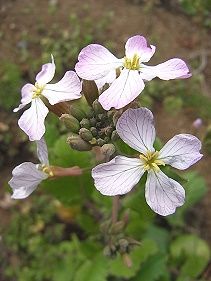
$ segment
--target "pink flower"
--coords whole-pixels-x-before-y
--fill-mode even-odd
[[[12,173],[13,177],[12,178],[9,182],[9,184],[13,190],[13,193],[11,197],[14,199],[23,199],[29,196],[37,187],[42,181],[46,179],[50,176],[53,176],[52,172],[49,166],[48,156],[48,152],[46,144],[44,138],[40,139],[42,140],[36,141],[37,147],[37,155],[40,161],[40,164],[36,164],[29,162],[25,162],[19,165],[13,169]]]
[[[81,97],[81,89],[82,91],[81,83],[78,77],[74,71],[67,71],[63,77],[60,81],[54,84],[47,84],[53,79],[55,72],[55,65],[54,60],[52,55],[52,62],[43,65],[41,71],[37,74],[36,79],[35,85],[29,84],[24,85],[21,91],[22,98],[21,103],[18,108],[14,109],[14,112],[16,112],[24,107],[31,102],[31,107],[25,111],[19,119],[18,124],[23,131],[28,135],[30,140],[32,141],[41,139],[45,132],[45,128],[44,121],[46,117],[49,110],[43,102],[43,98],[47,99],[51,105],[66,101],[77,99]]]
[[[125,106],[135,99],[143,90],[145,86],[144,81],[149,81],[156,77],[165,80],[180,78],[187,78],[191,76],[188,68],[185,62],[177,57],[155,66],[148,66],[142,63],[148,62],[155,52],[155,46],[151,45],[149,47],[146,40],[143,36],[137,35],[128,39],[125,46],[125,57],[121,59],[116,58],[113,54],[104,47],[97,44],[91,44],[81,50],[78,58],[79,62],[77,63],[75,68],[77,73],[82,79],[91,80],[95,80],[98,86],[101,87],[106,83],[111,83],[111,86],[100,95],[99,100],[105,110],[108,110],[112,107],[119,109]],[[120,75],[116,79],[116,70],[120,69]]]
[[[131,147],[140,153],[139,158],[130,158],[123,156],[117,156],[109,162],[98,165],[92,171],[92,175],[96,187],[102,194],[110,196],[126,194],[137,184],[145,172],[148,172],[145,193],[146,201],[153,211],[164,216],[174,213],[176,208],[184,204],[185,196],[185,191],[181,185],[176,181],[166,176],[160,169],[161,166],[169,165],[180,170],[186,169],[201,159],[202,155],[199,152],[201,148],[201,143],[199,139],[192,135],[188,134],[179,134],[170,139],[159,152],[154,149],[153,144],[155,140],[155,131],[152,111],[145,108],[129,109],[124,112],[117,122],[117,131],[121,139]]]

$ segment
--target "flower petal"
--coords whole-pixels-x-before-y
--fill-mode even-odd
[[[176,208],[183,205],[185,201],[185,191],[181,185],[179,183],[172,179],[167,177],[161,170],[157,173],[153,172],[155,171],[150,171],[148,174],[147,178],[145,194],[146,199],[147,203],[151,208],[152,210],[160,215],[165,216],[172,214],[175,212]]]
[[[68,101],[78,99],[81,97],[82,86],[78,76],[77,75],[74,71],[67,71],[63,77],[58,83],[52,84],[47,84],[44,89],[42,93],[49,101],[50,104],[53,105],[60,102]]]
[[[153,115],[151,111],[144,107],[136,109],[129,109],[124,112],[118,120],[116,127],[118,133],[121,139],[131,147],[140,152],[145,154],[149,150],[153,152],[154,150],[153,145],[155,138],[155,132]]]
[[[139,74],[138,71],[123,69],[119,77],[115,80],[114,81],[109,88],[100,95],[99,100],[102,106],[105,110],[109,110],[112,107],[118,109],[122,108],[127,105],[131,102],[141,93],[144,88],[144,83]]]
[[[114,69],[110,71],[105,77],[95,80],[95,82],[99,90],[102,89],[103,86],[107,83],[107,84],[111,84],[116,78],[116,70]]]
[[[9,184],[13,190],[13,194],[11,197],[15,199],[23,199],[27,197],[35,190],[37,186],[40,182],[48,177],[45,173],[42,172],[37,169],[37,165],[30,162],[25,162],[16,167],[12,172],[13,177],[12,178],[9,182]]]
[[[41,139],[45,132],[45,127],[44,122],[46,115],[47,117],[48,109],[42,101],[41,99],[37,98],[32,100],[32,103],[30,108],[23,113],[18,122],[19,127],[29,136],[30,141],[39,140]]]
[[[128,39],[125,46],[126,57],[128,58],[132,58],[136,53],[140,58],[140,61],[143,62],[148,62],[154,54],[156,49],[156,47],[152,45],[151,44],[149,48],[147,42],[147,41],[144,36],[137,35]]]
[[[122,60],[117,59],[109,50],[102,46],[97,44],[90,44],[81,50],[78,57],[79,62],[76,64],[75,69],[78,75],[82,78],[88,80],[96,80],[102,78],[107,75],[110,71],[110,70],[118,68],[118,67],[122,66]]]
[[[139,181],[141,177],[144,173],[144,170],[139,159],[133,158],[129,158],[122,156],[117,156],[109,162],[101,164],[95,167],[92,171],[92,176],[94,179],[94,183],[97,189],[104,195],[112,196],[117,195],[125,194],[129,192]]]
[[[142,79],[149,81],[153,79],[154,77],[158,77],[163,80],[178,79],[183,79],[188,78],[192,75],[191,74],[188,67],[184,61],[178,58],[174,58],[162,63],[155,66],[148,66],[142,65],[140,70]]]
[[[175,136],[166,143],[164,147],[160,150],[159,157],[161,160],[175,168],[182,170],[186,169],[201,159],[203,155],[199,153],[199,152],[201,148],[201,144],[200,140],[196,137],[192,135],[188,134],[180,134]]]
[[[18,111],[24,107],[32,101],[33,91],[36,89],[35,86],[29,83],[28,83],[22,87],[21,92],[22,97],[21,99],[21,103],[18,107],[13,110],[13,112],[17,112]]]
[[[51,55],[52,62],[50,63],[45,64],[43,65],[41,70],[36,76],[36,82],[40,85],[44,85],[51,81],[53,79],[55,72],[55,65],[53,56]]]
[[[41,164],[44,164],[49,165],[48,154],[47,144],[46,143],[44,138],[43,136],[40,140],[36,141],[37,147],[37,153],[38,159],[39,159]]]

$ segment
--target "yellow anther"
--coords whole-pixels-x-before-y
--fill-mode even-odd
[[[147,151],[145,155],[141,154],[140,154],[139,158],[143,161],[144,165],[144,168],[147,172],[148,171],[151,169],[157,172],[161,169],[158,166],[162,165],[165,166],[165,164],[162,160],[158,159],[159,153],[158,151],[153,152],[149,151]]]
[[[50,167],[44,164],[42,164],[40,168],[42,172],[46,173],[49,177],[53,177],[54,175],[54,174]]]
[[[36,88],[33,92],[32,100],[33,99],[40,97],[40,95],[41,95],[44,88],[44,86],[41,86],[37,84],[39,83],[35,83],[35,88]]]
[[[129,58],[125,57],[124,60],[124,67],[130,70],[139,70],[140,68],[140,61],[139,63],[140,58],[137,54],[133,54],[135,55],[131,58]]]

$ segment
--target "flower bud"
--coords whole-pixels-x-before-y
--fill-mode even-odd
[[[74,117],[72,115],[66,114],[62,114],[60,118],[59,119],[63,122],[64,122],[65,125],[67,129],[68,129],[72,132],[77,133],[79,131],[80,127],[79,121]]]
[[[106,143],[105,140],[101,139],[103,138],[98,138],[97,140],[97,144],[100,146],[102,146]]]
[[[97,115],[97,120],[101,121],[105,119],[107,116],[104,114],[102,113]]]
[[[83,80],[82,85],[82,91],[89,105],[93,105],[92,104],[96,99],[98,99],[99,96],[98,89],[95,82],[93,81]]]
[[[106,113],[105,112],[105,111],[102,106],[99,102],[100,101],[96,100],[92,103],[92,106],[96,114]]]
[[[125,238],[124,240],[123,238],[119,240],[119,252],[122,254],[126,253],[127,252],[128,252],[129,243]]]
[[[119,139],[119,136],[116,130],[115,129],[112,133],[111,138],[112,141],[115,141]]]
[[[90,144],[82,139],[80,136],[75,134],[76,135],[72,135],[67,138],[67,142],[71,147],[72,149],[80,151],[88,151],[92,149],[92,148],[91,144]]]
[[[192,125],[195,129],[199,129],[203,124],[203,122],[201,118],[199,118],[195,119],[195,120],[192,124]]]
[[[94,111],[92,107],[88,107],[86,111],[86,117],[89,119],[93,118],[95,115]]]
[[[91,125],[91,126],[95,126],[97,122],[95,118],[93,117],[89,120]]]
[[[90,130],[93,136],[96,137],[97,135],[97,129],[95,127],[91,127]]]
[[[79,105],[73,104],[70,106],[70,114],[78,120],[81,121],[84,117],[85,119],[86,115],[85,112],[81,109]]]
[[[120,221],[116,222],[116,223],[112,225],[110,230],[112,234],[117,234],[121,233],[124,228],[125,225],[123,221]]]
[[[90,122],[87,118],[83,118],[80,123],[81,127],[84,128],[89,129],[90,127]]]
[[[90,141],[93,139],[93,135],[92,134],[89,130],[85,128],[81,128],[79,131],[79,134],[82,139],[89,142]]]
[[[103,154],[109,158],[115,153],[116,149],[114,145],[112,144],[104,144],[101,148],[101,150],[102,154]]]

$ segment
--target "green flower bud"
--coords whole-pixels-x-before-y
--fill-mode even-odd
[[[102,114],[98,114],[97,116],[97,120],[101,121],[104,120],[106,119],[104,118],[107,118],[106,114],[100,113]]]
[[[67,142],[71,147],[72,149],[80,151],[88,151],[92,149],[92,145],[91,145],[87,142],[82,139],[79,135],[72,135],[67,138]]]
[[[125,239],[120,239],[119,242],[119,250],[120,254],[123,254],[128,252],[129,246],[129,242]]]
[[[81,127],[84,128],[89,129],[91,124],[90,125],[90,121],[86,118],[83,118],[80,123]]]
[[[88,107],[86,111],[86,116],[89,120],[90,119],[95,116],[95,114],[92,107]]]
[[[90,130],[93,136],[96,137],[97,135],[97,129],[95,127],[91,127]]]
[[[92,104],[96,99],[98,99],[99,96],[98,89],[95,82],[93,81],[83,80],[82,85],[82,91],[89,105],[93,105]]]
[[[115,153],[116,149],[114,145],[112,144],[104,144],[101,148],[101,152],[106,156],[109,158],[110,157]],[[120,223],[119,221],[118,223]]]
[[[90,125],[93,126],[95,126],[97,121],[96,120],[93,116],[89,121],[90,121]]]
[[[67,129],[68,129],[72,132],[76,133],[78,132],[80,128],[80,124],[78,120],[74,117],[72,115],[66,114],[62,114],[59,118],[65,125]]]
[[[92,104],[92,106],[96,114],[106,113],[105,112],[105,111],[101,105],[98,100],[95,100]]]
[[[84,118],[86,118],[86,116],[85,112],[81,109],[79,105],[73,104],[70,106],[70,114],[74,117],[80,121]]]
[[[111,136],[112,133],[114,129],[112,128],[114,127],[108,127],[106,128],[105,129],[105,135],[107,136]]]
[[[116,130],[115,129],[112,133],[111,138],[112,141],[115,141],[119,139],[119,136]]]
[[[100,146],[102,146],[106,143],[105,140],[101,139],[103,138],[98,138],[97,140],[97,144]]]
[[[89,130],[85,128],[81,128],[79,131],[79,134],[82,139],[89,142],[90,141],[93,139],[93,135],[92,134]]]
[[[112,234],[116,234],[121,233],[125,226],[124,222],[123,221],[119,221],[117,222],[111,226],[110,231]]]

